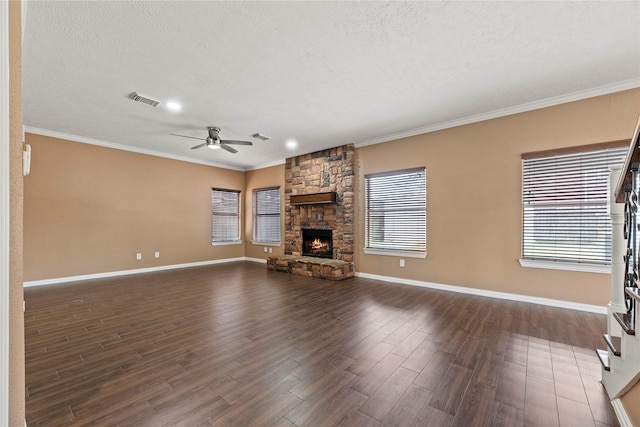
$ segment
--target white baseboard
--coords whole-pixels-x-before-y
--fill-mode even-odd
[[[258,259],[242,257],[230,258],[213,260],[198,262],[180,264],[168,265],[153,267],[137,269],[117,271],[91,274],[75,276],[63,277],[23,282],[23,287],[30,287],[64,283],[79,281],[113,277],[127,275],[161,271],[217,264],[241,261],[250,261],[259,262]]]
[[[611,402],[613,408],[621,427],[634,427],[630,419],[627,414],[625,409],[620,399],[621,398],[614,398]]]
[[[459,286],[448,285],[422,281],[359,272],[355,272],[355,276],[383,281],[442,290],[447,291],[474,295],[536,304],[575,310],[607,315],[607,307],[579,303],[524,295],[500,292]]]
[[[607,314],[607,307],[598,306],[544,298],[479,289],[428,282],[366,273],[356,272],[355,276],[383,281],[448,291],[475,295],[557,307],[602,314]],[[230,258],[189,263],[159,266],[146,268],[99,273],[39,280],[23,282],[24,287],[31,287],[79,281],[153,272],[233,262],[246,261],[266,264],[266,259],[247,257]]]

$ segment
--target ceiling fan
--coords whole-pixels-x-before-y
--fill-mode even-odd
[[[207,142],[191,147],[191,149],[197,149],[205,146],[211,149],[217,149],[221,148],[231,153],[237,153],[238,151],[228,145],[253,145],[252,142],[247,141],[229,140],[221,140],[219,136],[220,128],[216,127],[208,127],[208,134],[207,138],[199,138],[185,135],[173,134],[170,135],[194,139],[203,140]]]

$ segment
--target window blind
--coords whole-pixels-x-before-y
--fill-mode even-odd
[[[281,238],[280,221],[280,194],[279,187],[271,188],[259,189],[253,190],[253,241],[259,243],[280,243]]]
[[[366,208],[365,219],[366,237],[365,248],[389,251],[416,252],[426,252],[426,175],[425,168],[365,175]]]
[[[240,191],[235,190],[215,189],[212,189],[212,242],[216,243],[235,242],[240,242]]]
[[[606,149],[523,159],[523,219],[522,256],[526,259],[607,265],[611,263],[611,225],[608,211],[609,197],[609,187],[608,178],[611,166],[620,165],[624,162],[628,147]]]

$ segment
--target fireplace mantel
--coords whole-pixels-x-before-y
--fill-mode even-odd
[[[290,195],[290,204],[293,206],[303,205],[320,204],[336,203],[336,192],[321,192],[323,193],[318,193],[298,195]]]

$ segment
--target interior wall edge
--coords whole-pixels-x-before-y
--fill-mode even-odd
[[[0,79],[0,157],[2,163],[0,170],[0,241],[2,246],[0,252],[0,349],[0,424],[4,425],[8,424],[9,414],[9,297],[9,255],[10,241],[9,234],[10,200],[9,184],[10,178],[9,145],[9,28],[8,3],[3,1],[0,5],[0,56],[0,68],[2,72]]]
[[[620,398],[616,398],[610,401],[621,427],[634,427],[622,403]]]

